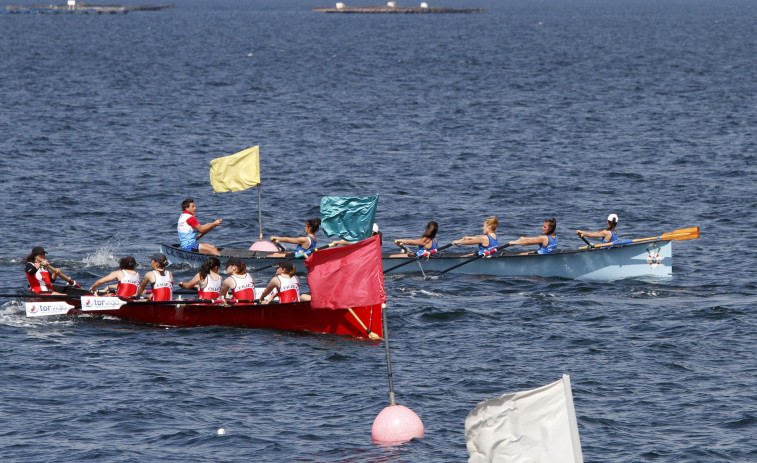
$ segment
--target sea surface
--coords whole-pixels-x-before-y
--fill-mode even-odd
[[[466,462],[464,419],[479,401],[546,384],[570,374],[584,458],[586,462],[757,462],[757,294],[754,235],[757,224],[757,2],[747,0],[438,0],[431,6],[486,7],[486,13],[455,15],[330,15],[310,11],[332,0],[176,0],[174,9],[118,15],[0,15],[0,462]],[[480,232],[483,219],[498,216],[500,240],[538,235],[544,218],[556,217],[561,249],[583,246],[573,231],[601,229],[609,212],[618,214],[620,238],[643,238],[699,225],[702,238],[674,242],[673,281],[583,282],[557,279],[407,274],[387,277],[390,348],[397,402],[414,410],[425,423],[425,437],[391,447],[371,442],[372,420],[390,403],[384,343],[330,336],[263,330],[142,326],[112,319],[26,318],[19,293],[25,286],[23,259],[35,245],[45,247],[48,259],[85,286],[116,268],[119,257],[134,254],[143,274],[160,243],[175,242],[181,200],[193,197],[201,223],[224,219],[205,239],[218,245],[247,246],[259,237],[257,189],[214,195],[209,183],[209,160],[257,145],[261,148],[263,235],[300,235],[306,219],[317,216],[322,195],[380,196],[377,219],[388,252],[397,238],[419,238],[430,219],[440,222],[439,244]],[[190,279],[196,269],[176,267],[176,279]],[[262,286],[271,275],[259,273],[254,278]]]

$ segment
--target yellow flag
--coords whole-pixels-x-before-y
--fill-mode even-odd
[[[210,181],[215,193],[220,192],[241,191],[256,186],[260,183],[259,150],[259,146],[255,146],[231,155],[214,159],[210,161]]]

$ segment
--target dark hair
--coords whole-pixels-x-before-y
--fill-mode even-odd
[[[426,229],[422,237],[426,237],[430,239],[434,239],[437,233],[438,229],[438,223],[434,221],[430,221],[427,225]]]
[[[190,204],[194,203],[194,200],[190,198],[186,198],[181,204],[182,210],[186,210],[189,206]]]
[[[134,270],[136,266],[136,261],[134,257],[130,256],[126,256],[122,258],[121,258],[119,262],[119,268],[122,269]]]
[[[245,262],[240,260],[239,263],[235,264],[237,267],[239,272],[242,273],[246,273],[246,266]]]
[[[319,218],[312,218],[314,219],[307,220],[306,225],[312,232],[313,233],[317,232],[319,228],[321,223],[321,219]]]
[[[42,254],[46,254],[46,252],[41,246],[37,246],[33,248],[31,252],[25,259],[26,262],[34,262],[36,256]]]
[[[201,279],[205,279],[213,268],[220,267],[221,264],[219,259],[215,257],[210,257],[207,261],[200,266],[199,272]]]
[[[607,220],[608,225],[607,229],[608,231],[613,230],[617,225],[617,220],[615,219],[611,221]]]
[[[151,261],[159,262],[157,263],[159,264],[161,269],[163,269],[169,265],[169,263],[166,257],[164,256],[153,255],[151,258]]]
[[[543,222],[551,224],[550,225],[550,227],[546,234],[550,235],[555,232],[556,228],[556,220],[553,216],[552,218],[547,219]]]

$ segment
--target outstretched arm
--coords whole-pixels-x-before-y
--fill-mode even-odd
[[[273,277],[270,281],[268,285],[264,290],[259,298],[263,304],[266,304],[270,301],[266,301],[266,297],[275,289],[280,288],[280,282],[277,277]]]
[[[576,230],[576,234],[580,237],[601,238],[605,239],[607,241],[611,240],[612,234],[607,230],[602,230],[595,232],[589,232],[581,230]]]
[[[289,243],[294,244],[298,244],[304,247],[309,246],[310,240],[308,237],[287,237],[271,236],[270,239],[274,244],[281,242]]]
[[[511,245],[538,245],[547,246],[549,242],[548,236],[544,235],[536,237],[521,237],[517,240],[511,241],[508,243]]]
[[[451,242],[456,245],[473,245],[480,244],[488,247],[489,241],[489,237],[486,235],[479,235],[477,236],[465,236],[460,239]]]
[[[197,239],[198,239],[208,232],[222,223],[222,219],[217,219],[211,223],[205,224],[199,224],[194,228],[198,233]]]
[[[118,277],[118,272],[120,272],[120,270],[116,270],[105,276],[95,281],[91,286],[89,290],[93,294],[96,289],[96,288],[106,282],[112,281],[117,279]]]
[[[200,280],[200,274],[198,273],[188,282],[183,282],[183,281],[178,283],[178,286],[182,288],[189,289],[193,288],[199,284]]]
[[[431,239],[427,237],[423,237],[419,239],[402,239],[396,240],[396,243],[399,244],[411,245],[426,246],[431,240]]]

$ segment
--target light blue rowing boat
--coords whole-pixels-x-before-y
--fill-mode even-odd
[[[470,254],[442,251],[427,258],[391,257],[384,253],[383,265],[385,273],[435,272],[473,275],[510,276],[533,276],[549,278],[560,278],[590,281],[611,281],[623,279],[670,280],[673,274],[672,241],[699,238],[698,226],[655,237],[638,239],[561,251],[551,254],[521,253],[501,251],[491,256],[473,259]],[[272,265],[281,258],[269,257],[271,253],[230,248],[219,248],[222,262],[229,257],[237,257],[243,260],[252,272],[266,270],[273,273]],[[208,259],[207,255],[182,250],[176,245],[161,244],[161,251],[173,265],[183,264],[198,267]],[[302,259],[293,259],[299,273],[307,272]]]

